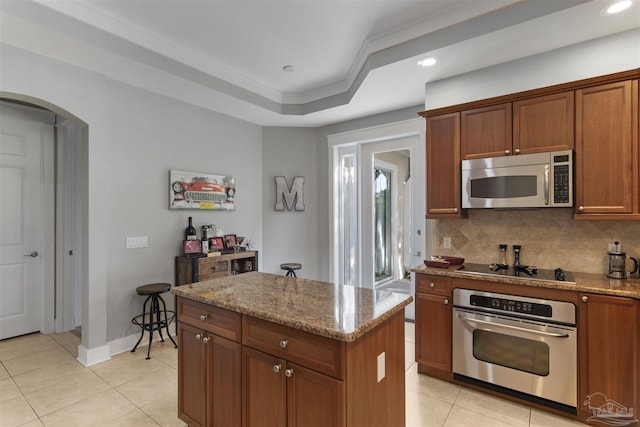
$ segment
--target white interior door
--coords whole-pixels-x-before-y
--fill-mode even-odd
[[[0,300],[0,339],[41,330],[42,326],[45,273],[45,254],[46,249],[44,228],[45,220],[45,211],[48,207],[43,206],[44,192],[46,187],[43,163],[44,149],[51,150],[53,145],[53,127],[0,114]]]

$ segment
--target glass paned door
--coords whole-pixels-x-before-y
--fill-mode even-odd
[[[374,172],[374,223],[375,265],[375,280],[376,284],[392,277],[392,231],[391,227],[392,209],[392,197],[391,182],[392,176],[391,172],[382,169],[376,168]]]

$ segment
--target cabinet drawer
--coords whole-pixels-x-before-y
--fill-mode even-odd
[[[334,340],[248,316],[243,317],[243,344],[314,370],[344,380],[344,342]]]
[[[228,265],[228,261],[220,261],[214,258],[203,258],[198,261],[198,275],[199,281],[201,281],[219,277],[223,277],[227,275],[229,270]]]
[[[436,276],[420,274],[416,274],[416,292],[420,292],[441,295],[450,296],[451,292],[451,278],[447,277],[440,276]]]
[[[237,313],[180,297],[178,297],[178,320],[222,337],[239,342],[241,329],[241,315]]]

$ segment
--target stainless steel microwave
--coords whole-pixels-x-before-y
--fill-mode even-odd
[[[532,208],[555,207],[573,207],[573,154],[572,150],[560,151],[499,157],[469,160],[463,160],[461,168],[462,180],[462,208]]]

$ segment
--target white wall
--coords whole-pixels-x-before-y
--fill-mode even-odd
[[[300,277],[319,280],[326,279],[325,266],[318,262],[319,245],[318,240],[318,215],[324,212],[318,202],[318,186],[326,183],[318,183],[318,161],[316,147],[316,130],[300,128],[281,128],[269,127],[263,129],[262,189],[263,195],[262,217],[263,223],[263,242],[262,267],[264,272],[279,274],[283,274],[279,267],[281,263],[294,262],[302,264],[302,269],[295,273]],[[291,187],[295,176],[304,177],[304,211],[287,210],[275,211],[276,195],[275,176],[284,176]]]

